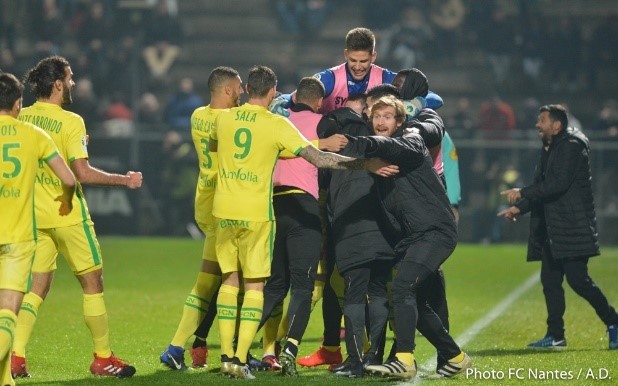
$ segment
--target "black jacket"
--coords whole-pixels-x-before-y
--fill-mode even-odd
[[[379,157],[399,166],[399,175],[389,178],[375,177],[382,206],[391,224],[391,228],[399,232],[395,249],[397,256],[402,257],[417,240],[424,239],[442,243],[446,249],[454,249],[457,242],[457,229],[449,201],[442,184],[433,167],[433,163],[421,136],[406,129],[405,134],[402,129],[392,137],[382,137],[378,136],[351,138],[349,145],[357,154],[363,154],[367,157]],[[433,255],[423,255],[423,259],[415,261],[433,270],[437,269],[445,261]]]
[[[531,211],[530,230],[527,261],[541,260],[546,247],[550,248],[551,255],[556,259],[586,257],[600,255],[594,203],[591,184],[591,173],[589,159],[589,141],[581,131],[570,128],[562,131],[553,137],[552,142],[547,149],[543,148],[535,172],[533,184],[522,189],[522,200],[516,204],[523,214]]]
[[[374,181],[370,174],[365,171],[321,171],[321,187],[327,189],[327,208],[328,216],[331,227],[331,235],[338,269],[341,272],[376,259],[393,260],[395,255],[381,228],[380,221],[383,219]],[[357,136],[370,134],[369,129],[363,118],[348,108],[340,108],[326,115],[320,122],[318,126],[318,137],[324,138],[336,133]],[[344,148],[339,154],[346,155],[351,155],[349,148]]]

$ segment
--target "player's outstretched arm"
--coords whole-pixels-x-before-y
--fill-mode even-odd
[[[60,202],[59,214],[62,216],[68,215],[73,209],[72,200],[75,190],[76,180],[74,175],[62,157],[58,155],[47,161],[48,164],[54,173],[59,177],[62,182],[63,194],[55,199],[55,200]]]
[[[141,172],[129,171],[124,175],[121,174],[109,173],[94,167],[89,164],[88,159],[83,158],[72,161],[71,163],[71,167],[80,183],[91,185],[112,186],[125,186],[131,189],[136,189],[141,187],[143,178]]]
[[[343,156],[333,153],[323,152],[313,146],[307,146],[298,155],[319,168],[323,168],[339,170],[367,170],[378,175],[385,177],[389,177],[398,173],[398,166],[390,164],[378,158],[366,159],[359,159]]]

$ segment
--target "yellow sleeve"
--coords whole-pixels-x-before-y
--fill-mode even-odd
[[[88,158],[87,145],[86,130],[84,122],[81,117],[75,117],[71,122],[67,136],[66,150],[68,159],[67,162],[71,162],[76,159]]]
[[[34,135],[38,150],[37,158],[48,162],[52,159],[59,154],[57,147],[49,135],[41,129],[37,127],[34,127]]]

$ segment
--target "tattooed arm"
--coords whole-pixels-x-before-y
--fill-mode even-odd
[[[377,158],[365,159],[358,159],[339,155],[333,153],[323,152],[313,146],[309,146],[302,149],[298,155],[319,168],[323,168],[339,170],[367,170],[381,176],[386,177],[395,175],[398,171],[397,165],[391,165]]]

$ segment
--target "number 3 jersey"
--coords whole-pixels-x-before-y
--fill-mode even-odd
[[[296,155],[303,149],[311,144],[287,118],[271,113],[264,107],[247,103],[242,106],[221,112],[217,118],[210,139],[216,140],[219,165],[219,175],[214,200],[213,214],[219,218],[262,222],[274,220],[272,203],[273,171],[280,152],[286,150]]]
[[[209,106],[205,106],[199,108],[194,111],[191,117],[191,133],[193,142],[198,156],[199,168],[199,175],[196,189],[195,204],[195,219],[199,226],[206,225],[212,222],[212,208],[218,172],[218,158],[216,152],[210,152],[209,146],[210,136],[215,120],[220,113],[227,109],[214,109]]]

